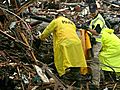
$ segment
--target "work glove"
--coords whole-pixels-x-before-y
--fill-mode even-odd
[[[81,27],[82,29],[87,30],[89,29],[89,26],[85,24],[82,24]]]
[[[41,34],[42,33],[38,31],[37,33],[33,35],[34,39],[33,41],[33,45],[37,48],[39,48],[39,47],[41,43],[42,42],[40,38],[39,38]]]
[[[91,44],[95,45],[97,42],[95,38],[96,37],[91,36]]]
[[[35,39],[40,39],[41,32],[39,31],[38,31],[33,35]]]

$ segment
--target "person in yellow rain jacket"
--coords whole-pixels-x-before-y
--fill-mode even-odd
[[[103,71],[108,73],[109,72],[115,72],[117,76],[117,73],[119,77],[120,75],[120,39],[114,34],[114,30],[112,29],[107,28],[101,29],[100,25],[97,26],[100,26],[96,29],[99,29],[99,33],[97,30],[96,33],[101,35],[101,45],[102,45],[101,49],[99,53],[99,59],[102,64],[101,67]],[[108,79],[108,76],[107,77]],[[106,77],[105,78],[106,80]]]
[[[102,48],[99,54],[99,58],[102,63],[105,64],[105,65],[102,66],[102,70],[107,71],[112,71],[112,73],[114,69],[115,72],[120,72],[120,39],[114,34],[114,30],[113,29],[105,28],[101,31],[101,36]],[[111,67],[106,67],[109,66]],[[105,66],[106,64],[107,66]]]
[[[53,34],[53,38],[54,60],[55,65],[57,70],[59,74],[59,76],[61,76],[65,74],[66,73],[66,69],[74,67],[79,68],[79,72],[80,70],[79,66],[80,67],[87,67],[87,65],[84,54],[82,47],[81,41],[78,36],[76,32],[76,27],[74,23],[70,20],[69,19],[64,17],[60,14],[57,14],[55,19],[50,22],[50,23],[45,29],[40,36],[40,39],[43,40],[48,37],[52,32]]]

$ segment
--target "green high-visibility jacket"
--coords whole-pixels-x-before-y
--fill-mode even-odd
[[[64,17],[61,16],[56,19],[55,19],[47,26],[43,32],[40,37],[41,39],[45,39],[46,37],[50,35],[50,33],[53,33],[53,38],[54,54],[54,62],[57,70],[60,76],[63,76],[61,75],[65,74],[65,69],[71,67],[87,67],[86,61],[85,58],[82,47],[81,41],[77,35],[76,32],[76,27],[74,23],[68,19]]]
[[[88,26],[92,29],[95,29],[98,23],[99,24],[100,24],[101,29],[106,28],[108,27],[106,26],[104,18],[100,15],[102,14],[98,14],[90,23],[90,26]],[[94,27],[91,26],[95,25],[94,26]]]
[[[101,38],[102,48],[100,53],[99,54],[99,60],[104,64],[112,67],[116,72],[120,72],[120,40],[114,33],[113,34],[114,30],[106,28],[104,28],[101,33],[102,37]],[[102,66],[102,70],[110,71],[114,71],[110,68],[105,66]],[[117,68],[114,68],[115,67]]]
[[[106,28],[107,28],[105,21],[101,14],[98,14],[90,23],[89,28],[95,30],[95,29],[98,23],[99,24],[100,24],[101,29]],[[94,36],[96,37],[96,41],[99,42],[101,42],[101,40],[100,36]],[[94,26],[94,27],[93,28],[93,26]]]

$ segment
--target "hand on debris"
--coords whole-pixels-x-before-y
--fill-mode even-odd
[[[39,38],[41,34],[41,32],[37,32],[37,33],[33,35],[34,39],[33,43],[36,48],[40,48],[39,47],[41,43],[42,42],[40,38]]]
[[[39,38],[41,34],[41,33],[42,32],[38,31],[34,34],[33,35],[34,39],[41,39]]]

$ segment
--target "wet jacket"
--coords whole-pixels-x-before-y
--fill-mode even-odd
[[[114,33],[113,34],[114,30],[106,28],[104,28],[101,33],[102,37],[101,38],[102,48],[99,54],[99,60],[104,64],[112,67],[116,72],[120,72],[120,40]],[[105,66],[102,66],[102,70],[110,71],[114,71],[110,68]],[[117,68],[114,68],[115,67]]]
[[[40,37],[41,39],[45,39],[46,37],[50,35],[50,33],[53,33],[53,38],[54,54],[54,62],[57,70],[60,76],[63,76],[61,75],[65,74],[65,69],[69,68],[70,67],[87,67],[86,60],[85,62],[85,57],[83,51],[81,42],[79,38],[76,33],[76,27],[73,22],[68,19],[64,17],[61,16],[59,17],[58,18],[53,20],[46,28],[43,32]]]

